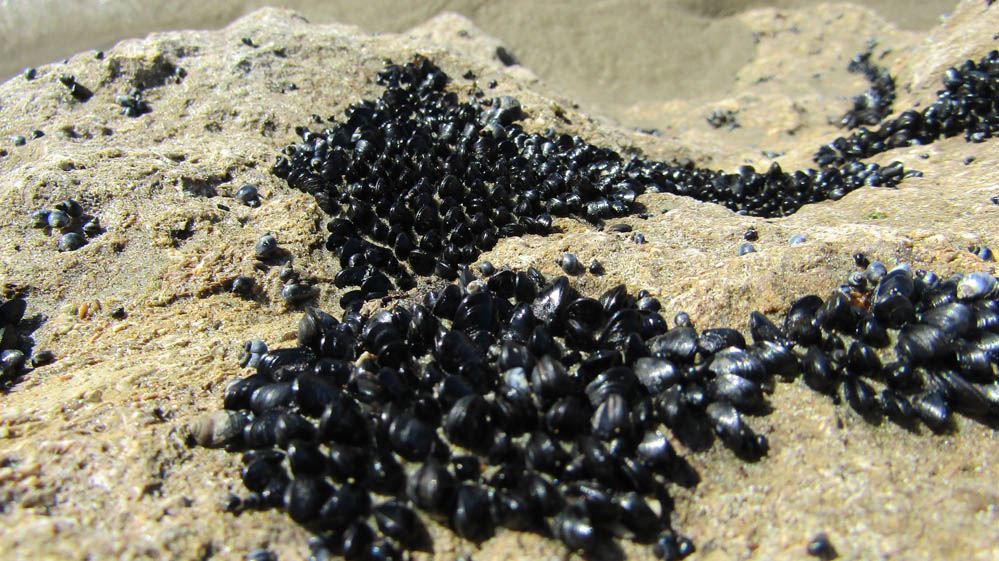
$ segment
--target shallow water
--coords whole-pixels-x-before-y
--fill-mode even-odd
[[[417,4],[409,0],[331,0],[326,2],[241,0],[151,2],[132,0],[0,0],[0,76],[7,78],[25,67],[53,61],[84,50],[107,48],[122,39],[140,37],[154,31],[190,28],[217,28],[260,6],[277,5],[298,11],[314,22],[338,21],[355,24],[369,31],[394,32],[406,30],[445,10],[456,11],[472,19],[480,28],[506,42],[521,62],[572,97],[610,113],[637,102],[699,96],[727,91],[737,70],[750,59],[753,48],[752,33],[732,17],[745,9],[760,7],[797,8],[818,4],[817,0],[603,0],[599,1],[557,0],[538,2],[534,0],[426,0]],[[856,0],[904,29],[928,29],[956,4],[956,0]]]

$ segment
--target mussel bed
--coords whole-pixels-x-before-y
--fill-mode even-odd
[[[917,433],[920,422],[937,433],[953,429],[953,412],[990,424],[999,418],[999,293],[995,277],[980,272],[946,279],[902,265],[889,270],[876,261],[852,275],[825,300],[811,294],[792,303],[781,322],[754,312],[748,320],[749,339],[734,328],[695,329],[686,313],[678,313],[670,329],[657,299],[644,291],[632,295],[623,284],[595,298],[579,294],[565,276],[549,281],[538,272],[482,267],[490,275],[479,278],[463,267],[456,282],[426,293],[420,301],[365,315],[350,310],[340,319],[310,308],[299,322],[298,347],[267,351],[264,344],[248,345],[246,359],[256,372],[227,384],[223,410],[197,426],[193,438],[200,444],[243,452],[245,497],[231,497],[229,510],[279,508],[315,533],[314,549],[355,559],[396,559],[405,550],[433,550],[420,513],[479,543],[502,528],[539,533],[562,541],[569,550],[598,558],[615,549],[617,537],[651,544],[658,559],[680,559],[695,547],[671,528],[670,485],[696,485],[698,476],[670,442],[703,451],[718,439],[741,459],[755,462],[768,453],[768,443],[747,418],[770,414],[768,399],[777,382],[801,379],[807,387],[845,402],[871,423],[885,418]]]

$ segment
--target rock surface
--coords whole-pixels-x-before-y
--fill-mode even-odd
[[[320,290],[315,305],[335,313],[339,296],[331,281],[338,267],[322,247],[324,216],[311,199],[268,174],[275,156],[314,115],[339,117],[349,104],[381,93],[373,78],[385,58],[404,63],[420,52],[449,72],[452,89],[467,98],[475,84],[460,77],[471,69],[488,96],[515,95],[523,105],[529,132],[552,127],[625,152],[663,159],[689,157],[703,167],[769,166],[761,151],[775,151],[785,171],[807,167],[814,149],[842,133],[829,124],[867,84],[844,68],[873,35],[880,41],[874,53],[897,79],[896,112],[933,101],[942,70],[995,49],[999,7],[964,0],[945,23],[925,34],[897,30],[869,11],[847,4],[824,4],[807,11],[759,9],[739,16],[759,37],[752,61],[737,74],[737,95],[704,103],[642,104],[633,114],[661,125],[662,137],[631,131],[579,109],[522,66],[505,67],[494,57],[498,43],[458,15],[442,15],[404,34],[369,36],[350,26],[311,24],[291,12],[264,8],[220,31],[159,33],[115,46],[100,61],[87,52],[0,85],[0,287],[4,294],[26,290],[30,313],[48,318],[34,334],[37,349],[55,350],[57,362],[30,372],[0,397],[0,512],[5,558],[237,559],[262,546],[289,560],[307,556],[305,532],[280,512],[224,514],[219,506],[230,491],[241,492],[238,455],[186,446],[185,426],[220,407],[224,383],[242,374],[235,361],[245,340],[260,338],[272,347],[293,345],[299,312],[281,302],[279,266],[257,267],[252,254],[258,237],[272,232],[297,271]],[[623,218],[648,240],[643,246],[575,220],[559,219],[562,234],[506,239],[480,259],[556,274],[555,257],[568,249],[586,263],[598,256],[607,273],[578,279],[579,290],[595,294],[619,283],[649,290],[663,301],[665,317],[685,309],[699,327],[744,326],[753,309],[779,318],[791,300],[809,292],[825,296],[854,268],[851,255],[858,250],[890,264],[898,260],[941,274],[995,269],[965,250],[972,244],[999,248],[999,207],[988,200],[999,193],[997,140],[972,145],[958,137],[881,154],[874,162],[900,161],[925,175],[904,181],[898,190],[865,188],[774,221],[740,216],[718,206],[668,195],[643,195],[650,218]],[[693,489],[676,488],[674,526],[697,543],[697,559],[801,559],[808,539],[824,530],[843,559],[999,559],[999,440],[994,429],[958,418],[958,432],[940,436],[869,424],[797,383],[780,385],[772,398],[774,414],[749,420],[771,443],[771,453],[759,463],[745,464],[721,447],[686,455],[703,480]],[[431,522],[436,559],[565,558],[562,545],[531,535],[503,531],[477,548]],[[76,252],[58,252],[56,233],[30,228],[29,213],[72,196],[107,229]],[[114,98],[140,86],[152,112],[135,119],[123,116]],[[716,108],[738,109],[739,130],[712,129],[703,119]],[[253,277],[259,290],[251,301],[229,294],[230,281],[241,274]],[[86,103],[74,100],[57,78],[69,73],[95,93]],[[259,185],[263,205],[252,209],[232,197],[247,182]],[[749,225],[760,232],[755,254],[736,256]],[[37,129],[46,135],[15,147],[5,139]],[[624,543],[628,558],[651,559],[650,547]],[[804,244],[786,244],[794,233],[808,236]]]

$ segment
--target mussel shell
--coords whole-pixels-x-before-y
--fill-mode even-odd
[[[234,380],[228,383],[224,391],[224,408],[231,410],[249,410],[251,404],[250,400],[253,393],[259,388],[272,382],[269,377],[258,374],[254,374],[245,378]]]
[[[452,525],[457,535],[474,542],[478,543],[490,538],[494,534],[495,526],[492,516],[488,494],[480,487],[473,485],[463,485],[458,491],[454,513],[452,519]]]
[[[669,387],[680,382],[682,378],[681,375],[673,364],[665,359],[653,357],[643,357],[635,361],[633,369],[635,375],[641,384],[652,394],[657,394],[663,391]]]
[[[650,339],[647,344],[650,353],[655,356],[679,363],[687,363],[692,362],[698,350],[698,334],[692,327],[677,327],[662,335]]]
[[[306,523],[315,519],[332,491],[330,485],[320,478],[309,476],[294,478],[286,488],[283,499],[285,512],[295,521],[301,523]]]
[[[406,486],[407,497],[419,508],[432,514],[443,516],[449,515],[453,511],[457,488],[457,484],[455,479],[447,469],[432,459],[424,464],[408,479]]]
[[[941,330],[950,337],[957,337],[965,334],[975,327],[975,315],[972,309],[963,303],[954,302],[931,308],[922,314],[920,320],[922,324],[931,325]]]
[[[443,422],[444,431],[449,441],[465,448],[472,449],[480,449],[488,441],[491,430],[491,426],[488,414],[489,406],[485,400],[479,395],[472,393],[461,398],[454,403]]]
[[[708,392],[714,399],[727,401],[741,411],[752,411],[760,409],[764,405],[763,392],[759,385],[749,379],[733,374],[723,374],[716,377],[710,381],[707,387]]]
[[[702,331],[698,338],[698,347],[707,354],[712,355],[724,349],[732,347],[739,349],[745,349],[747,345],[744,337],[739,331],[729,328],[712,328]]]
[[[752,353],[736,348],[731,348],[715,353],[707,369],[717,377],[733,375],[759,383],[763,381],[767,374],[764,363]]]
[[[631,423],[628,402],[622,395],[614,393],[610,395],[601,403],[597,406],[592,418],[591,425],[594,436],[605,440],[609,440],[619,437],[627,437],[631,430]]]
[[[830,395],[835,395],[839,374],[827,354],[817,347],[812,346],[808,348],[805,355],[801,360],[801,366],[805,383],[813,390]]]

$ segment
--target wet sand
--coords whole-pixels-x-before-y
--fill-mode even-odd
[[[98,0],[0,1],[0,78],[5,79],[27,66],[46,63],[89,49],[106,49],[121,39],[145,37],[150,32],[178,29],[217,29],[260,6],[273,5],[294,9],[316,24],[333,21],[354,24],[369,32],[401,32],[426,21],[441,11],[455,11],[473,20],[481,29],[505,42],[521,62],[558,89],[587,108],[628,122],[624,109],[635,104],[681,98],[719,97],[733,88],[733,76],[754,56],[755,39],[750,29],[733,17],[747,9],[769,6],[786,9],[813,6],[818,0],[614,0],[582,2],[567,0],[540,2],[533,0],[486,1],[482,0],[428,0],[416,3],[405,0],[334,0],[320,3],[303,0],[227,0],[216,2],[180,0],[158,4],[133,0],[106,2]],[[926,30],[939,23],[940,15],[953,9],[956,0],[863,0],[854,3],[866,6],[903,29]]]

